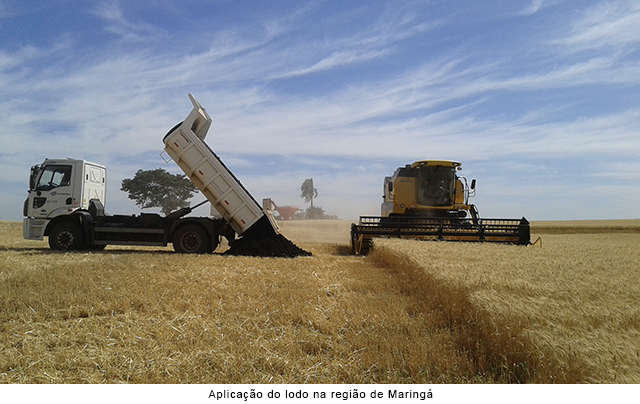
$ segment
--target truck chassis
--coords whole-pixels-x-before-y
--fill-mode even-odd
[[[197,217],[177,218],[169,216],[163,217],[157,214],[123,215],[108,216],[94,213],[84,210],[78,210],[72,215],[59,218],[50,223],[44,235],[48,236],[49,247],[55,250],[74,250],[91,249],[98,250],[110,245],[166,246],[171,242],[176,252],[183,253],[205,253],[214,251],[219,243],[220,235],[227,229],[225,220],[205,217]]]

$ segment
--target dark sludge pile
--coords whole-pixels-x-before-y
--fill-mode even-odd
[[[293,258],[300,256],[311,256],[311,253],[300,248],[281,234],[277,234],[270,225],[267,218],[266,224],[263,220],[256,223],[239,238],[234,241],[229,249],[223,254],[227,255],[244,256],[269,257]]]
[[[273,236],[261,238],[257,237],[243,237],[234,241],[232,246],[223,254],[227,255],[246,256],[269,257],[275,257],[292,258],[300,256],[311,256],[312,254],[300,248],[283,236],[279,234]]]

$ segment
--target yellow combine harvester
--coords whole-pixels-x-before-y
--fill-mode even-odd
[[[530,233],[529,222],[525,219],[479,219],[477,207],[468,203],[469,197],[475,196],[475,179],[468,184],[466,178],[457,175],[457,171],[461,170],[461,163],[447,160],[423,160],[397,169],[392,177],[386,177],[384,183],[384,201],[381,206],[382,216],[361,216],[358,224],[351,224],[351,247],[354,254],[365,255],[372,246],[372,239],[376,237],[391,237],[435,240],[489,242],[496,242],[526,245],[530,244]]]

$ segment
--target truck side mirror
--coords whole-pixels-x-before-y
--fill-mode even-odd
[[[35,189],[36,185],[36,177],[40,167],[39,165],[36,165],[31,167],[31,170],[29,182],[29,189],[31,190]]]
[[[471,183],[471,190],[475,190],[476,184],[476,179],[473,179]]]

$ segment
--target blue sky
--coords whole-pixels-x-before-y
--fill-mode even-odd
[[[463,175],[478,180],[476,203],[482,217],[528,218],[532,220],[640,218],[640,4],[636,1],[545,0],[341,1],[230,1],[164,0],[148,1],[0,0],[0,211],[0,220],[20,220],[27,188],[29,167],[47,158],[78,157],[108,166],[107,213],[130,214],[141,211],[119,189],[122,178],[131,178],[138,169],[164,168],[178,174],[176,163],[166,164],[160,157],[163,135],[192,109],[187,94],[192,93],[214,119],[207,141],[256,199],[271,197],[280,205],[307,206],[300,197],[300,184],[312,177],[319,194],[315,205],[346,220],[366,214],[379,214],[383,179],[398,167],[421,159],[449,159],[463,162]]]

